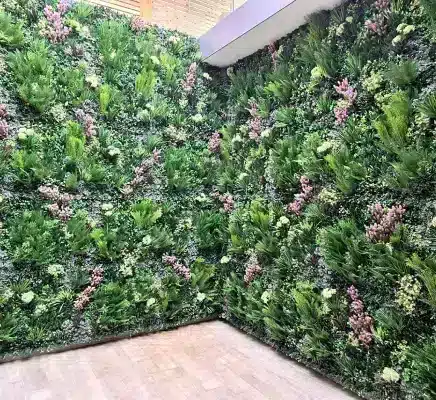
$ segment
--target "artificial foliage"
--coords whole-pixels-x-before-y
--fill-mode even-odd
[[[3,1],[0,17],[0,250],[0,343],[2,356],[90,341],[107,336],[159,329],[221,314],[223,318],[368,399],[434,399],[436,395],[436,201],[434,175],[436,171],[436,4],[434,0],[355,0],[310,17],[308,23],[289,36],[224,70],[212,69],[201,63],[195,39],[79,2],[43,3]]]
[[[436,216],[434,185],[436,153],[435,96],[436,80],[435,1],[357,1],[346,3],[331,11],[312,15],[304,27],[227,69],[229,84],[226,126],[220,130],[221,171],[217,181],[219,189],[232,195],[235,207],[229,216],[230,241],[225,261],[230,273],[224,285],[224,318],[290,356],[329,376],[364,397],[374,399],[434,399],[436,334],[435,281],[435,252]]]
[[[220,212],[220,204],[210,197],[219,160],[206,149],[210,134],[224,125],[221,102],[214,87],[218,85],[200,65],[198,47],[195,39],[101,8],[62,0],[45,4],[38,1],[1,1],[0,21],[0,349],[2,356],[27,354],[37,350],[90,342],[109,336],[151,331],[215,316],[221,311],[223,271],[218,262],[225,253],[227,214]]]

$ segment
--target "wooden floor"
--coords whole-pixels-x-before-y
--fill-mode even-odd
[[[141,337],[55,354],[34,357],[30,359],[0,365],[0,400],[27,399],[37,400],[56,399],[101,400],[108,399],[130,400],[161,399],[169,400],[180,399],[246,399],[329,400],[356,399],[335,385],[321,378],[316,374],[292,361],[281,356],[268,347],[221,321],[213,321]]]

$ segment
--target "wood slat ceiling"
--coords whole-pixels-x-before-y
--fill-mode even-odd
[[[151,22],[165,27],[171,29],[176,29],[182,32],[195,36],[200,36],[216,24],[223,17],[233,10],[233,6],[236,8],[247,0],[152,0],[152,13]],[[126,14],[135,15],[144,15],[141,11],[141,4],[145,0],[86,0],[93,4],[109,7]]]

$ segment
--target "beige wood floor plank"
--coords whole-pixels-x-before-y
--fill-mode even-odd
[[[15,400],[159,400],[189,400],[193,399],[210,400],[230,399],[237,400],[351,400],[356,398],[312,371],[278,354],[272,349],[221,321],[213,321],[159,333],[61,353],[39,356],[22,361],[0,364],[0,399]]]

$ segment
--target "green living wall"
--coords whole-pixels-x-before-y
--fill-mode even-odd
[[[59,2],[48,7],[38,2],[3,1],[0,18],[0,345],[3,356],[76,343],[84,343],[107,336],[155,330],[218,315],[366,397],[377,399],[435,399],[436,395],[436,174],[436,0],[354,1],[311,17],[307,26],[226,70],[209,70],[199,62],[197,43],[191,38],[80,3]]]
[[[160,329],[217,315],[221,308],[221,272],[215,265],[222,255],[226,240],[227,215],[220,212],[220,201],[209,196],[218,168],[218,159],[207,150],[208,135],[223,125],[219,111],[222,107],[211,77],[198,65],[199,55],[196,40],[161,28],[148,26],[140,18],[133,19],[82,3],[59,2],[47,5],[38,1],[0,1],[0,233],[0,355],[6,356],[31,352],[35,350],[97,340],[104,337]]]
[[[331,12],[314,15],[302,29],[228,69],[231,84],[228,95],[229,124],[222,130],[221,153],[222,166],[218,180],[219,190],[231,192],[237,204],[229,219],[230,238],[227,259],[231,273],[225,284],[225,318],[293,357],[326,374],[365,397],[384,399],[436,399],[436,194],[435,190],[436,154],[436,1],[378,0],[349,2]]]

